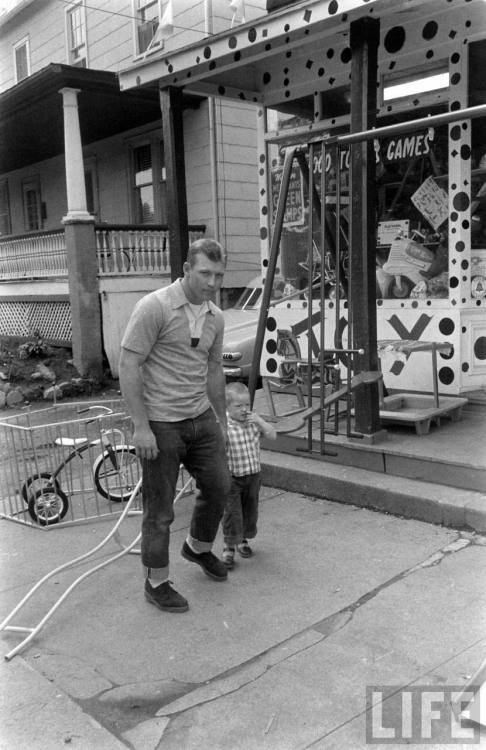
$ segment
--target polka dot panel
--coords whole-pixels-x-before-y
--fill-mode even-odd
[[[437,361],[439,391],[444,394],[457,395],[463,386],[463,379],[468,377],[462,367],[465,358],[461,354],[464,350],[468,332],[468,326],[461,326],[461,314],[459,310],[452,310],[447,308],[423,310],[419,308],[414,310],[387,311],[383,310],[378,321],[378,339],[410,339],[428,342],[447,342],[451,347],[450,351],[438,354]],[[395,389],[433,391],[432,352],[416,352],[407,357],[390,351],[381,360],[385,383],[388,388]]]
[[[450,299],[452,304],[470,305],[471,296],[470,258],[471,252],[470,220],[471,142],[471,130],[469,122],[460,122],[449,125],[449,187],[448,196],[449,218],[449,273]],[[459,268],[464,272],[459,275]]]
[[[163,60],[169,75],[162,78],[164,85],[177,84],[186,79],[188,70],[210,71],[228,63],[236,51],[240,61],[250,60],[253,54],[267,54],[270,60],[275,52],[280,62],[276,62],[274,72],[281,76],[283,56],[298,60],[296,67],[307,71],[306,84],[307,93],[311,92],[320,80],[338,79],[332,72],[328,78],[322,72],[330,60],[334,60],[342,80],[343,70],[349,68],[349,51],[340,41],[349,30],[350,12],[354,18],[377,17],[377,10],[369,0],[325,0],[310,7],[301,7],[297,4],[287,4],[286,13],[262,14],[250,24],[235,24],[228,36],[218,35],[208,43],[208,38],[182,52],[185,43],[180,34],[166,42],[167,56]],[[464,0],[445,1],[443,9],[426,10],[426,4],[418,4],[402,17],[391,13],[388,7],[380,8],[381,35],[379,53],[383,72],[408,68],[436,60],[448,59],[451,66],[451,88],[455,90],[452,108],[463,106],[464,73],[461,69],[461,58],[464,54],[466,34],[480,27],[482,9],[480,4]],[[331,21],[333,26],[328,26],[335,34],[324,40],[317,32],[318,26]],[[239,98],[258,101],[256,92],[239,91]],[[291,80],[298,84],[298,69],[291,71]],[[138,74],[139,84],[147,83],[143,71]],[[303,61],[300,51],[307,44]],[[231,24],[231,14],[228,9],[227,24]],[[295,98],[291,88],[287,98]],[[314,49],[308,45],[316,38]],[[313,68],[305,68],[310,59]],[[225,95],[232,95],[225,85]]]
[[[470,360],[475,358],[486,369],[486,324],[476,334],[464,312],[444,307],[440,309],[382,309],[378,317],[378,339],[396,340],[411,339],[429,342],[445,342],[451,345],[451,351],[438,356],[438,368],[441,393],[452,395],[467,387],[474,367]],[[289,310],[285,306],[273,308],[270,323],[267,327],[262,356],[262,375],[275,375],[283,361],[277,350],[278,331],[292,329],[296,334],[300,352],[304,353],[308,351],[307,314],[304,308]],[[400,354],[387,354],[382,363],[387,388],[432,392],[432,352],[418,352],[407,357]],[[335,308],[327,304],[325,335],[327,348],[335,347],[337,338],[343,347],[348,345],[347,311],[341,308],[336,340],[335,335],[336,329]],[[313,329],[316,341],[320,341],[319,323]],[[464,370],[464,363],[469,363],[468,368]],[[475,342],[468,343],[473,335]],[[267,363],[271,363],[272,370],[268,369]]]

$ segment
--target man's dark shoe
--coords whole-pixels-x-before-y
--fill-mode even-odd
[[[168,580],[156,587],[152,587],[149,581],[145,580],[145,598],[151,603],[158,607],[160,610],[168,612],[186,612],[189,608],[187,600],[174,589],[171,586]]]
[[[212,552],[194,553],[187,543],[185,541],[180,554],[188,561],[196,563],[202,568],[206,575],[215,580],[222,581],[227,579],[227,570],[225,566]]]

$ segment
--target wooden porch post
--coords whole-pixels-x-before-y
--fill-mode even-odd
[[[94,224],[94,219],[87,210],[84,169],[77,97],[79,90],[70,88],[63,88],[60,92],[63,97],[66,183],[67,193],[67,214],[64,218],[69,290],[72,324],[73,363],[82,377],[91,377],[100,382],[102,375],[102,346],[101,323]]]
[[[182,89],[170,87],[159,91],[162,116],[165,161],[167,181],[168,224],[171,271],[171,280],[175,280],[183,275],[183,264],[187,256],[187,251],[189,240],[184,149]]]
[[[376,221],[375,202],[376,184],[375,155],[373,141],[369,140],[351,145],[350,180],[351,208],[350,235],[350,303],[349,318],[352,334],[352,347],[365,349],[363,355],[355,356],[356,371],[378,370],[376,304]],[[350,23],[350,44],[352,52],[351,73],[351,132],[359,132],[372,128],[376,120],[377,94],[377,50],[379,42],[379,21],[371,18],[364,18]],[[355,429],[366,436],[380,431],[378,387],[376,383],[364,385],[355,392]]]

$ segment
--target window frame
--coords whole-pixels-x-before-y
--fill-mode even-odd
[[[42,202],[40,175],[34,175],[23,179],[22,180],[22,199],[24,222],[25,232],[32,232],[43,231],[44,208]],[[36,222],[37,226],[34,227],[30,226],[30,217],[29,206],[27,200],[27,196],[30,191],[35,192],[35,200]]]
[[[30,44],[30,39],[28,34],[21,39],[13,45],[13,62],[15,78],[15,83],[18,83],[27,78],[31,76]],[[21,49],[26,49],[26,64],[27,72],[25,76],[19,77],[19,69],[17,63],[17,52]]]
[[[140,29],[143,24],[152,24],[152,40],[160,23],[161,13],[161,9],[159,0],[133,0],[133,33],[134,53],[135,57],[143,56],[147,51],[150,41],[142,51],[140,44]],[[145,17],[148,9],[153,7],[156,15],[149,18]],[[162,41],[157,41],[150,50],[157,50],[163,47]]]
[[[155,133],[149,133],[130,140],[128,144],[129,171],[130,179],[130,210],[133,223],[139,223],[137,213],[138,213],[136,192],[139,187],[135,183],[136,172],[135,167],[135,150],[140,147],[150,146],[152,177],[152,186],[154,205],[154,218],[152,222],[145,225],[155,224],[167,224],[167,201],[166,172],[164,160],[164,144],[159,131]]]
[[[66,42],[67,64],[77,67],[88,67],[89,63],[88,58],[87,23],[87,17],[85,0],[80,0],[77,3],[65,8],[65,26]],[[72,19],[76,13],[80,13],[80,28],[83,35],[83,43],[77,47],[73,46],[72,41],[72,34],[73,28],[72,23]],[[76,50],[81,50],[82,54],[76,59],[74,56]]]

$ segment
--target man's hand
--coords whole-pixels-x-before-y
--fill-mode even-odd
[[[148,428],[139,428],[134,430],[133,435],[133,442],[136,449],[137,456],[142,460],[144,459],[151,460],[155,459],[159,452],[157,445],[155,436],[151,429],[147,427]]]

